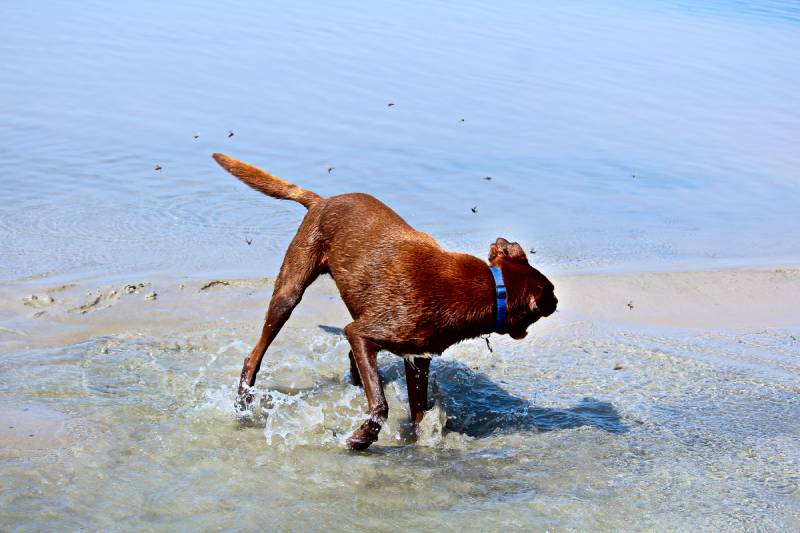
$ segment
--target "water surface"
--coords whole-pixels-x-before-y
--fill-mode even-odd
[[[373,193],[447,246],[482,255],[499,234],[537,249],[537,262],[557,270],[690,267],[795,262],[800,258],[800,151],[796,150],[800,131],[800,16],[795,2],[634,2],[616,1],[602,7],[579,2],[430,3],[361,5],[357,3],[145,2],[118,4],[57,2],[7,4],[2,7],[0,55],[5,66],[0,86],[0,251],[0,279],[59,274],[77,276],[135,272],[236,272],[243,275],[273,275],[304,211],[298,206],[260,197],[222,172],[208,157],[212,151],[228,152],[325,195],[354,191]]]
[[[354,454],[344,450],[344,439],[362,420],[365,404],[361,390],[349,384],[346,373],[347,342],[315,329],[289,328],[281,335],[262,368],[259,392],[264,414],[244,423],[231,417],[238,365],[249,348],[239,340],[243,333],[229,328],[165,338],[126,336],[102,339],[57,349],[31,351],[0,361],[1,394],[24,399],[22,405],[53,409],[70,417],[62,436],[67,445],[42,457],[4,458],[0,522],[20,529],[171,530],[328,529],[395,529],[399,527],[453,531],[522,530],[584,531],[588,530],[781,531],[792,530],[800,518],[798,363],[788,338],[799,331],[781,331],[747,336],[741,345],[731,335],[652,334],[622,330],[600,331],[571,324],[568,331],[520,343],[496,340],[492,355],[481,340],[464,343],[433,363],[431,393],[436,405],[427,414],[419,442],[409,438],[402,361],[390,355],[380,358],[391,416],[370,453]]]

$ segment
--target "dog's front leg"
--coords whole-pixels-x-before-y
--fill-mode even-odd
[[[352,350],[349,351],[350,372],[351,384],[355,386],[363,387],[356,363]]]
[[[380,348],[377,344],[363,336],[359,333],[357,323],[354,322],[345,327],[345,333],[351,345],[354,361],[367,398],[369,412],[369,416],[353,434],[348,438],[347,443],[350,448],[356,450],[363,450],[370,446],[377,438],[382,425],[388,415],[388,404],[385,398],[377,366],[377,354]]]
[[[415,427],[421,422],[428,407],[427,395],[430,358],[422,357],[417,357],[410,361],[407,357],[404,361],[411,420]]]

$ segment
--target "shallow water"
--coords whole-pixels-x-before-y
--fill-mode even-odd
[[[382,355],[381,365],[390,404],[390,420],[369,454],[346,453],[343,439],[359,424],[366,406],[362,393],[346,380],[347,343],[342,337],[315,329],[289,327],[279,339],[262,369],[261,406],[252,418],[236,421],[232,408],[238,366],[247,349],[235,328],[158,338],[131,335],[107,338],[56,349],[26,351],[0,361],[0,390],[4,397],[23,398],[23,406],[55,410],[68,416],[60,447],[41,457],[4,458],[0,521],[13,529],[62,529],[69,528],[145,530],[312,529],[328,528],[391,529],[398,527],[474,531],[513,528],[546,530],[666,530],[787,531],[800,525],[800,461],[797,444],[800,433],[800,369],[789,330],[749,335],[745,344],[723,332],[667,335],[611,328],[604,331],[574,323],[567,328],[520,344],[496,339],[490,355],[481,339],[461,345],[433,363],[431,394],[436,406],[427,415],[417,443],[408,434],[401,359]]]
[[[207,156],[216,150],[230,153],[325,195],[357,190],[375,194],[445,246],[483,256],[498,234],[522,242],[545,271],[645,270],[787,263],[800,261],[800,153],[795,146],[800,135],[800,10],[794,2],[613,2],[598,6],[575,2],[366,5],[351,3],[161,2],[6,3],[0,9],[0,288],[79,281],[80,287],[152,279],[273,276],[304,211],[299,206],[262,197],[229,177]],[[198,318],[230,295],[214,292],[195,314],[136,308],[164,326],[153,336],[132,326],[76,344],[6,350],[39,333],[20,326],[37,307],[18,319],[0,308],[0,422],[12,421],[0,452],[0,530],[253,530],[388,529],[606,531],[787,531],[800,529],[800,369],[797,327],[737,331],[630,327],[567,317],[560,327],[518,343],[495,339],[491,354],[482,340],[466,342],[434,361],[430,395],[435,402],[415,443],[407,427],[404,383],[399,358],[380,356],[391,418],[369,453],[348,453],[343,442],[364,416],[364,395],[347,381],[347,343],[333,331],[290,323],[267,355],[258,385],[260,405],[248,420],[237,419],[232,409],[236,380],[260,313],[241,321],[225,316],[201,332]],[[105,302],[86,316],[87,323],[108,310]],[[75,314],[62,328],[80,330]]]
[[[775,263],[800,259],[800,195],[798,138],[800,134],[800,13],[795,2],[636,2],[618,1],[596,6],[573,2],[519,2],[364,6],[356,3],[238,2],[142,2],[118,4],[56,2],[8,3],[1,8],[0,175],[0,280],[39,275],[102,275],[136,272],[235,272],[247,276],[273,274],[303,212],[301,207],[261,197],[222,172],[208,156],[213,151],[227,151],[326,195],[357,190],[375,194],[445,245],[484,256],[488,245],[500,234],[536,249],[538,263],[557,270]]]

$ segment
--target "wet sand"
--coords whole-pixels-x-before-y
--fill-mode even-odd
[[[153,335],[175,330],[192,331],[234,325],[257,332],[271,292],[272,279],[205,279],[177,278],[121,281],[117,283],[94,284],[90,281],[52,285],[38,281],[0,285],[0,353],[76,343],[99,336],[125,334]],[[790,327],[800,325],[800,268],[782,268],[742,269],[676,272],[565,275],[553,277],[560,301],[558,314],[533,326],[531,332],[541,334],[578,320],[622,325],[698,329],[714,328],[749,329]],[[332,280],[326,276],[317,281],[307,292],[302,303],[294,312],[290,324],[309,326],[317,323],[344,326],[350,321]]]

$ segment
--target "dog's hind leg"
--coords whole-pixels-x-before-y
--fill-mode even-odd
[[[430,358],[424,357],[416,357],[411,361],[406,357],[404,361],[411,420],[415,426],[421,422],[424,416],[424,412],[428,409],[427,394]]]
[[[316,233],[307,217],[301,225],[286,254],[274,287],[259,340],[245,361],[240,379],[237,404],[241,408],[246,408],[253,400],[249,389],[254,385],[264,354],[290,316],[292,311],[300,301],[305,290],[325,268],[322,262],[322,248],[314,237]]]
[[[345,333],[351,345],[354,360],[367,397],[369,417],[353,433],[346,442],[350,448],[356,450],[364,450],[377,439],[382,425],[388,415],[388,404],[385,398],[377,366],[377,354],[380,348],[377,344],[359,333],[357,322],[354,322],[345,327]]]

